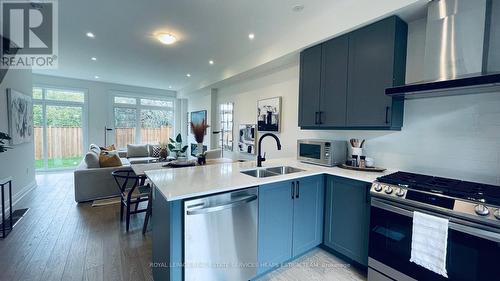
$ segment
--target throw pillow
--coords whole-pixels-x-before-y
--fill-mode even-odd
[[[104,152],[100,154],[99,159],[99,163],[100,167],[104,168],[105,167],[115,167],[122,166],[122,163],[120,159],[117,154]]]
[[[127,145],[127,156],[128,158],[133,157],[148,157],[149,155],[149,151],[148,146],[147,144],[143,145],[137,144],[131,144]]]
[[[150,146],[151,148],[151,157],[159,158],[160,156],[161,147],[157,145],[152,145]]]
[[[92,151],[90,151],[86,153],[84,160],[87,166],[87,168],[100,168],[99,159],[98,155],[94,152]]]
[[[100,147],[94,144],[91,144],[89,150],[97,154],[98,156],[101,152],[101,151]]]
[[[101,151],[112,151],[116,150],[116,148],[114,144],[111,145],[106,147],[100,147]]]

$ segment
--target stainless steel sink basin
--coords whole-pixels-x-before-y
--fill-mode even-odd
[[[274,173],[281,174],[287,174],[299,172],[304,171],[304,170],[297,168],[289,166],[282,166],[278,167],[274,167],[268,168],[266,170]]]
[[[276,176],[281,175],[293,173],[304,171],[304,170],[293,167],[287,166],[281,166],[277,167],[263,168],[241,171],[241,173],[251,176],[259,178],[263,178],[272,176]]]

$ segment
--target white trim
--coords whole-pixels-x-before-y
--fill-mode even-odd
[[[36,180],[34,180],[24,187],[18,192],[12,195],[12,204],[14,210],[16,205],[16,204],[28,194],[37,187],[37,185]],[[7,214],[8,216],[9,210],[8,198],[6,198],[5,202],[6,202],[5,214]],[[0,214],[0,220],[2,217],[0,212]],[[7,196],[6,191],[5,195]]]

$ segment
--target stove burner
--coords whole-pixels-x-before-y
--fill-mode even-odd
[[[458,198],[484,203],[500,206],[500,187],[496,186],[471,182],[457,180],[453,179],[437,177],[423,175],[405,172],[397,172],[392,174],[380,177],[376,181],[383,183],[402,186],[408,186],[409,189],[419,190],[429,192],[436,193]]]

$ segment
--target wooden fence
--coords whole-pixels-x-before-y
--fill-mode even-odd
[[[78,127],[47,127],[47,143],[48,141],[47,151],[49,159],[55,158],[74,157],[83,155],[82,151],[83,139],[82,128]],[[35,155],[35,160],[43,159],[43,127],[34,127]]]
[[[171,137],[172,127],[162,127],[160,128],[141,128],[141,143],[157,144],[160,142],[168,142],[168,138]],[[115,144],[117,148],[122,148],[129,144],[136,143],[135,138],[135,128],[115,128]],[[109,140],[108,143],[112,143]]]
[[[57,158],[74,157],[83,155],[82,147],[83,145],[82,132],[82,128],[78,127],[47,127],[48,155],[48,159]],[[163,127],[161,128],[141,128],[141,142],[144,143],[157,144],[161,141],[168,142],[168,138],[171,137],[172,127]],[[108,140],[108,144],[116,143],[115,144],[117,148],[122,148],[129,144],[136,143],[135,138],[135,128],[115,128],[115,141]],[[35,127],[34,132],[35,160],[43,159],[43,127]]]

